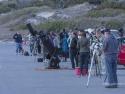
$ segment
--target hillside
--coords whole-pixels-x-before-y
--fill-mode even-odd
[[[77,27],[78,28],[90,28],[102,26],[102,25],[113,28],[113,29],[117,29],[121,27],[124,27],[125,29],[125,2],[121,0],[122,1],[114,2],[104,2],[100,5],[96,5],[90,4],[86,2],[77,2],[72,3],[68,2],[69,4],[70,5],[64,8],[53,7],[52,2],[50,4],[50,2],[46,4],[39,3],[42,5],[37,5],[37,4],[33,6],[32,5],[24,7],[25,8],[19,8],[9,11],[5,13],[1,13],[0,16],[0,28],[4,29],[5,30],[4,28],[7,28],[6,32],[7,31],[9,32],[20,31],[25,34],[25,33],[29,32],[24,29],[26,29],[25,25],[27,22],[31,22],[37,29],[42,29],[59,31],[60,30],[63,28],[72,28],[72,29]],[[1,30],[1,33],[4,33],[0,35],[0,38],[4,38],[3,37],[2,35],[4,35],[8,37],[9,35]],[[41,0],[43,1],[45,0]],[[11,38],[10,36],[9,38]]]

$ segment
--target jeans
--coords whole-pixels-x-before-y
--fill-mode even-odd
[[[80,52],[80,64],[79,64],[81,72],[82,72],[83,69],[87,69],[88,70],[89,57],[89,52]]]
[[[78,63],[77,50],[75,49],[70,49],[69,54],[72,66],[73,70],[75,67],[78,67]]]
[[[19,52],[23,51],[22,44],[23,43],[16,43],[16,53],[21,53]]]
[[[106,74],[108,82],[108,83],[112,85],[113,84],[117,84],[118,83],[117,76],[117,54],[112,54],[108,55],[105,55],[105,60]]]

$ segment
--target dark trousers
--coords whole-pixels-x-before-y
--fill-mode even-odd
[[[77,50],[75,49],[70,49],[69,51],[70,61],[71,59],[72,68],[75,69],[75,67],[78,67],[78,61]]]
[[[81,72],[82,72],[83,69],[87,69],[88,70],[89,57],[89,52],[80,52],[80,60],[79,64]]]

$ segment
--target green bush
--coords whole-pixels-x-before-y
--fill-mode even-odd
[[[123,27],[124,23],[120,21],[116,20],[111,20],[103,23],[106,25],[104,26],[115,29],[119,29],[119,28]]]
[[[10,29],[11,31],[22,30],[26,30],[27,28],[25,24],[16,24],[18,25],[11,26]]]
[[[33,2],[33,6],[43,6],[44,5],[42,1],[38,0]]]
[[[21,18],[25,18],[26,19],[28,17],[33,15],[37,12],[43,10],[41,9],[45,10],[43,8],[37,7],[30,7],[28,8],[24,8],[19,10],[13,11],[12,12],[7,14],[8,15],[2,16],[0,16],[0,23],[4,23],[14,20]]]
[[[97,8],[105,9],[103,8],[108,8],[121,9],[125,9],[125,2],[121,2],[109,1],[105,0],[107,1],[105,1]]]
[[[28,3],[29,4],[22,5],[22,8],[31,7],[36,7],[43,6],[44,5],[42,1],[40,0],[34,0]]]
[[[42,29],[43,30],[54,31],[58,32],[64,28],[73,28],[74,27],[74,23],[69,21],[54,21],[52,22],[48,22],[40,24],[34,27],[41,30]]]
[[[3,5],[0,5],[0,14],[3,13],[5,13],[11,11],[11,8],[7,6]]]
[[[95,18],[100,17],[112,17],[117,16],[123,13],[125,13],[125,10],[119,9],[114,9],[116,10],[112,9],[103,9],[99,10],[93,10],[89,11],[87,15],[85,16],[90,17],[97,17]]]
[[[84,3],[85,2],[89,0],[43,0],[44,4],[45,4],[54,8],[65,8],[72,5]]]

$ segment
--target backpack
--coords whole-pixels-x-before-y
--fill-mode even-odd
[[[24,54],[24,56],[29,56],[29,55],[28,51],[25,51]]]

